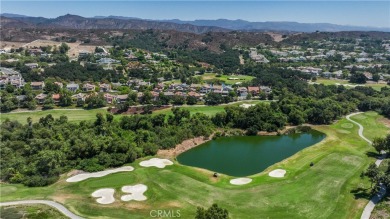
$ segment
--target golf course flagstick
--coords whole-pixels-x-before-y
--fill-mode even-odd
[[[373,210],[374,209],[376,204],[383,198],[386,193],[386,186],[382,184],[379,192],[373,196],[365,207],[361,216],[361,219],[369,219]],[[366,141],[371,145],[372,145],[372,141],[368,140],[363,134],[364,127],[359,123],[349,118],[352,116],[362,113],[363,112],[357,112],[346,116],[346,119],[352,122],[357,125],[358,125],[359,129],[358,133],[360,137]],[[380,157],[375,161],[376,166],[378,167],[386,156],[386,152],[385,154],[383,150]]]

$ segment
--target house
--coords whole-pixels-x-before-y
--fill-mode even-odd
[[[111,86],[112,85],[108,84],[102,83],[104,84],[100,84],[99,87],[99,91],[102,92],[109,92],[111,90]]]
[[[199,99],[201,98],[201,95],[198,93],[193,91],[189,91],[191,92],[188,92],[187,96],[197,97],[195,98]]]
[[[246,98],[248,94],[248,89],[245,87],[238,87],[237,90],[238,95],[238,99],[242,99],[241,100]]]
[[[168,97],[173,97],[174,95],[174,93],[172,92],[164,92],[163,94]]]
[[[38,66],[38,63],[27,63],[24,65],[32,69],[34,68],[38,68],[39,64]]]
[[[23,102],[26,98],[26,95],[20,95],[16,96],[16,98],[19,102],[19,103]]]
[[[259,95],[260,91],[260,88],[258,87],[248,87],[248,92],[252,94],[254,96]]]
[[[47,96],[46,94],[40,93],[42,94],[38,94],[35,98],[36,99],[38,104],[43,104]]]
[[[88,83],[87,83],[83,85],[83,91],[86,92],[90,92],[95,91],[96,86],[92,84]]]
[[[79,85],[74,83],[71,83],[66,86],[67,90],[72,91],[70,92],[75,92],[79,89]]]
[[[102,64],[107,64],[118,63],[121,61],[109,58],[102,58],[98,60],[97,63]]]
[[[39,55],[43,53],[44,52],[40,49],[34,48],[35,49],[30,49],[28,50],[29,54]]]
[[[372,80],[373,78],[373,74],[369,72],[365,72],[363,73],[368,80]]]
[[[52,94],[52,98],[55,104],[58,104],[60,100],[60,94]]]
[[[126,94],[122,95],[117,95],[116,98],[117,103],[123,103],[127,101],[128,95],[129,94]]]
[[[272,91],[272,89],[270,87],[266,86],[260,86],[260,89],[261,91],[266,93],[267,94],[271,93]]]
[[[54,82],[54,84],[55,84],[61,88],[63,88],[63,84],[60,82]]]
[[[203,85],[200,89],[200,93],[209,93],[211,91],[211,87],[208,85]]]
[[[79,57],[85,57],[89,55],[91,53],[87,51],[79,51]]]
[[[31,82],[31,85],[30,83],[32,90],[41,90],[43,89],[45,85],[44,82]]]
[[[72,101],[76,102],[81,101],[85,101],[85,99],[87,95],[83,93],[79,93],[71,96],[72,100]]]
[[[107,103],[111,104],[115,102],[116,100],[116,96],[112,95],[108,93],[105,93],[104,95],[104,99],[105,99]]]

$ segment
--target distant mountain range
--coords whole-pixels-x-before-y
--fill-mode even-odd
[[[137,29],[144,30],[148,29],[171,30],[196,33],[215,32],[225,32],[234,30],[239,31],[276,31],[299,32],[314,32],[318,31],[325,32],[354,31],[375,31],[390,32],[390,28],[369,27],[340,25],[325,23],[309,23],[287,22],[251,22],[243,20],[229,20],[225,19],[211,20],[204,20],[184,21],[176,19],[170,20],[150,20],[131,17],[115,16],[97,16],[89,18],[69,14],[55,18],[33,17],[7,13],[2,13],[0,23],[3,28],[9,27],[38,28],[59,28],[82,29]]]

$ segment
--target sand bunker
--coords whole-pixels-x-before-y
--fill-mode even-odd
[[[282,178],[286,174],[286,170],[281,169],[278,169],[271,171],[269,174],[270,177]]]
[[[240,107],[246,108],[246,109],[250,107],[257,105],[255,104],[241,104]]]
[[[92,193],[92,197],[99,198],[95,200],[101,204],[110,204],[114,202],[115,201],[114,196],[115,190],[111,188],[105,188],[103,189],[99,189]]]
[[[149,160],[147,160],[140,162],[140,166],[147,167],[149,167],[154,166],[159,168],[163,168],[167,165],[171,165],[174,163],[167,159],[153,158]]]
[[[230,183],[234,185],[242,185],[250,183],[252,180],[253,179],[247,178],[238,178],[230,180]]]
[[[133,167],[129,166],[126,166],[118,168],[102,171],[91,173],[84,173],[78,174],[67,179],[66,181],[69,182],[77,182],[85,180],[89,178],[96,178],[105,176],[112,173],[123,172],[129,171],[133,171],[134,169]]]
[[[130,193],[129,195],[125,195],[121,196],[121,200],[124,201],[129,201],[133,200],[138,201],[143,201],[147,199],[147,197],[142,193],[146,192],[147,188],[147,186],[143,184],[136,184],[138,185],[130,186],[124,186],[122,187],[122,191],[126,193]]]

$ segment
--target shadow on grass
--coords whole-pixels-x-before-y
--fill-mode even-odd
[[[380,154],[375,152],[369,151],[365,153],[367,154],[366,155],[369,157],[376,158],[380,157]]]
[[[358,188],[350,191],[354,195],[355,199],[359,199],[363,198],[364,199],[369,199],[367,200],[371,199],[372,193],[371,194],[371,189],[367,188]]]

